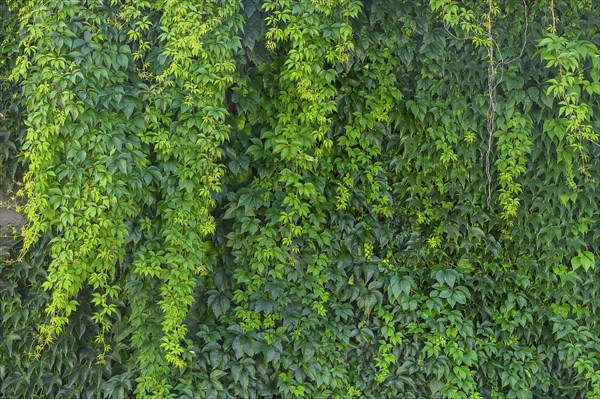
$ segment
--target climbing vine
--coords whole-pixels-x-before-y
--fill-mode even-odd
[[[17,192],[27,223],[17,237],[0,225],[0,397],[115,398],[519,398],[598,398],[600,388],[598,279],[599,197],[600,23],[592,1],[444,1],[412,2],[335,0],[113,1],[0,1],[0,190]]]

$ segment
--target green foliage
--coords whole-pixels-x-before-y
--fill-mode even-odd
[[[16,101],[17,85],[10,81],[8,77],[13,66],[13,62],[17,53],[17,21],[14,11],[4,2],[0,2],[0,43],[3,43],[0,47],[0,182],[0,190],[7,192],[11,189],[12,183],[20,175],[20,170],[17,158],[17,153],[24,134],[20,121],[21,117],[19,108]]]
[[[598,277],[599,207],[600,19],[590,1],[474,1],[360,2],[352,0],[109,1],[0,2],[0,172],[3,190],[20,187],[28,222],[22,237],[0,237],[0,396],[19,398],[418,398],[600,398],[600,281]]]

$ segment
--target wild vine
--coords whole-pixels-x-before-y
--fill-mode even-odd
[[[598,398],[600,367],[597,261],[600,224],[597,181],[600,177],[598,122],[600,83],[599,27],[591,1],[430,1],[428,8],[417,2],[334,0],[116,1],[78,0],[0,2],[0,132],[1,189],[22,187],[23,212],[28,221],[22,237],[0,237],[0,397],[275,398],[487,398]]]

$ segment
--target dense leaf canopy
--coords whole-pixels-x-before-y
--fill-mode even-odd
[[[592,0],[452,0],[408,1],[380,0],[104,0],[0,1],[0,190],[17,195],[28,224],[16,235],[3,228],[0,243],[0,398],[9,398],[433,398],[456,399],[600,398],[600,282],[597,260],[600,255],[600,6]]]

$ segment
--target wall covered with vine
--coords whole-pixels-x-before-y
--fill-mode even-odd
[[[19,231],[2,230],[0,244],[0,398],[289,398],[600,399],[600,247],[600,11],[595,1],[531,0],[450,1],[266,0],[145,1],[13,0],[0,2],[0,190],[15,197],[28,223]]]

